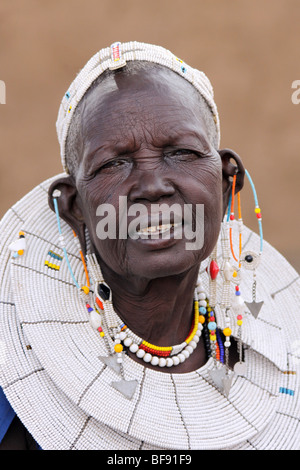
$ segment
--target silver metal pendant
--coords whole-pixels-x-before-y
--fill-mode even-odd
[[[245,362],[237,362],[234,366],[234,373],[239,376],[243,376],[245,375],[247,370],[247,366]]]
[[[264,302],[265,301],[255,302],[257,301],[247,302],[245,301],[246,306],[248,307],[252,315],[256,318],[257,318],[259,314],[261,309]]]
[[[212,380],[216,387],[221,391],[223,391],[223,379],[226,375],[226,369],[223,365],[221,368],[212,369],[209,373]]]
[[[120,380],[122,381],[112,382],[112,387],[119,391],[124,397],[130,400],[131,400],[135,392],[138,382],[135,380],[128,381],[126,380]]]
[[[109,355],[111,356],[98,356],[98,360],[99,359],[107,366],[113,370],[118,374],[122,373],[121,372],[121,367],[119,363],[117,361],[117,357],[113,355]]]
[[[223,392],[225,393],[226,397],[228,397],[231,387],[234,374],[228,374],[222,379],[223,385]]]

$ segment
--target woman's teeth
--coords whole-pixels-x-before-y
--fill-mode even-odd
[[[146,227],[138,231],[137,232],[138,235],[152,235],[161,234],[171,230],[171,229],[180,225],[181,224],[178,223],[174,224],[165,224],[154,226],[152,226]]]

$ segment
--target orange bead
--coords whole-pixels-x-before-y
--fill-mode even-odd
[[[123,347],[122,344],[119,343],[115,345],[114,348],[115,352],[119,353],[123,351]]]
[[[90,293],[89,292],[89,288],[86,286],[82,286],[81,290],[86,294]]]
[[[24,254],[24,250],[18,250],[17,254],[18,252],[18,255],[23,255]]]
[[[199,315],[199,323],[203,324],[205,321],[205,317],[203,315]]]
[[[231,329],[227,327],[228,328],[224,328],[223,332],[224,336],[231,336],[232,331],[231,330]]]

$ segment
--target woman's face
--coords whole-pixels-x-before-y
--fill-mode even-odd
[[[197,265],[210,254],[217,240],[222,216],[222,166],[220,156],[208,140],[206,127],[202,118],[197,94],[189,83],[171,71],[162,69],[151,73],[143,71],[127,76],[123,72],[107,79],[87,96],[82,112],[82,144],[83,152],[76,178],[76,185],[80,198],[85,221],[95,250],[109,269],[121,276],[151,279],[183,273]],[[165,220],[159,220],[158,225],[164,225],[165,233],[157,233],[157,223],[149,218],[162,203],[167,208],[175,204],[183,216],[188,205],[192,205],[195,216],[197,205],[204,208],[204,215],[192,223],[198,234],[204,231],[204,243],[195,243],[196,249],[186,249],[191,240],[186,238],[185,227],[186,221],[180,219],[176,227],[170,227]],[[112,217],[106,229],[112,229],[115,222],[115,228],[105,240],[99,233],[104,216],[108,222],[107,211],[100,214],[105,205]],[[120,232],[124,233],[124,221],[129,230],[136,225],[136,218],[143,213],[142,227],[125,238],[117,237]],[[135,214],[138,203],[143,211]],[[155,239],[150,238],[149,232],[155,235]]]

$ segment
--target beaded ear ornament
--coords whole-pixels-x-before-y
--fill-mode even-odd
[[[214,359],[223,363],[225,367],[215,367],[210,373],[212,379],[216,386],[228,396],[234,374],[230,373],[229,364],[229,349],[231,345],[230,339],[232,334],[230,313],[234,313],[238,327],[237,334],[237,344],[239,360],[234,366],[234,373],[238,375],[244,375],[246,371],[246,365],[243,361],[242,332],[243,316],[247,306],[256,319],[264,301],[256,302],[256,275],[255,271],[261,259],[263,244],[262,222],[261,213],[254,184],[248,171],[246,170],[246,175],[250,183],[255,202],[255,212],[259,225],[260,249],[258,254],[252,251],[242,251],[242,238],[243,224],[240,193],[236,194],[238,209],[238,255],[235,254],[233,243],[233,224],[235,219],[234,211],[236,180],[236,174],[233,178],[232,187],[228,207],[227,216],[221,227],[221,236],[222,260],[220,269],[217,263],[217,247],[211,254],[207,271],[209,275],[209,300],[207,300],[208,328],[210,332],[211,349]],[[220,339],[214,311],[216,306],[216,279],[220,270],[222,277],[222,293],[219,307],[225,312],[225,326],[223,333],[225,340],[223,345]],[[253,270],[252,302],[245,302],[241,294],[240,285],[243,269]],[[232,283],[235,287],[234,295],[232,299]]]
[[[253,271],[252,298],[252,302],[245,302],[252,315],[257,319],[264,301],[256,302],[256,289],[257,285],[256,278],[256,270],[260,263],[263,250],[263,238],[262,219],[261,210],[259,206],[256,190],[252,179],[248,171],[245,169],[245,173],[249,181],[253,193],[255,204],[254,212],[255,212],[257,218],[259,230],[260,243],[259,252],[257,253],[253,251],[242,251],[242,238],[243,222],[241,212],[240,193],[237,194],[238,204],[238,216],[239,238],[239,254],[238,259],[235,255],[233,248],[232,238],[233,222],[235,218],[234,213],[234,203],[235,195],[234,197],[236,175],[234,176],[232,188],[231,199],[229,203],[227,218],[227,222],[229,222],[229,232],[231,251],[234,260],[238,262],[238,268],[235,272],[237,273],[237,281],[239,281],[238,274],[242,269]],[[237,295],[240,295],[238,289],[236,289]],[[239,282],[237,282],[238,287]]]

